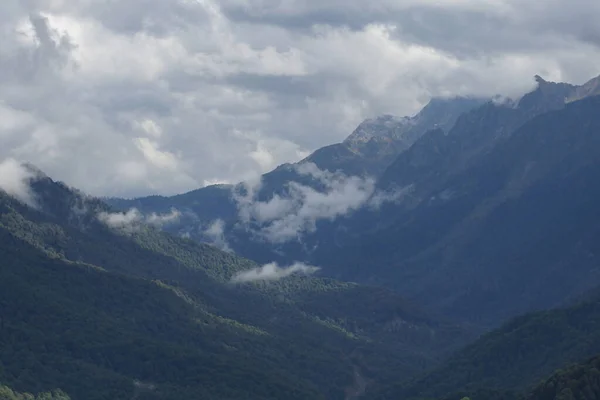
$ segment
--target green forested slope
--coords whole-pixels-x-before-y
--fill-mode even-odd
[[[518,317],[498,329],[484,335],[464,349],[457,352],[441,365],[421,378],[415,379],[411,383],[398,385],[393,389],[382,392],[379,398],[396,398],[391,396],[400,396],[399,398],[443,397],[447,394],[462,391],[471,392],[484,389],[521,391],[530,388],[557,369],[565,365],[585,359],[591,355],[600,353],[600,301],[595,299],[590,301],[566,308],[534,313]]]
[[[309,277],[292,277],[280,282],[234,285],[228,282],[234,273],[257,266],[253,262],[183,239],[172,237],[147,226],[115,231],[100,223],[97,212],[108,211],[107,206],[43,177],[31,182],[40,207],[34,210],[0,193],[0,381],[20,391],[39,392],[61,387],[74,399],[129,399],[133,397],[153,399],[341,399],[354,382],[356,369],[375,379],[398,374],[407,377],[433,364],[436,359],[466,338],[462,329],[434,321],[389,291]]]
[[[4,385],[0,385],[0,400],[70,400],[68,396],[61,391],[57,390],[54,391],[41,393],[37,395],[33,395],[29,393],[21,393],[13,391],[12,389]]]
[[[558,371],[552,376],[539,385],[529,396],[527,400],[595,400],[600,398],[600,356],[597,356],[582,363],[569,366]]]

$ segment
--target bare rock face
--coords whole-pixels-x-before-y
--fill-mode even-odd
[[[364,120],[344,142],[351,150],[358,152],[371,140],[375,139],[392,140],[398,137],[403,133],[411,129],[415,124],[416,117],[397,117],[390,115],[383,115],[378,117]]]
[[[583,99],[584,98],[593,96],[600,95],[600,76],[597,76],[581,86],[576,87],[573,91],[571,95],[567,98],[566,102],[571,102]]]

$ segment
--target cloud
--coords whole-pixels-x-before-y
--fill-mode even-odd
[[[143,216],[137,209],[133,208],[123,213],[114,213],[102,212],[98,214],[98,220],[110,228],[127,233],[137,232],[141,227]]]
[[[281,1],[243,0],[165,1],[135,0],[112,3],[81,0],[0,1],[0,120],[0,159],[13,158],[32,162],[54,178],[97,196],[129,196],[182,193],[212,182],[240,182],[285,163],[297,161],[316,148],[343,140],[363,119],[381,114],[412,115],[433,96],[463,95],[516,97],[531,87],[533,75],[538,74],[549,80],[564,80],[582,83],[600,72],[600,29],[595,17],[600,14],[600,4],[595,0],[549,0],[542,2],[526,0],[375,0]]]
[[[132,233],[140,230],[143,225],[150,225],[160,227],[177,221],[182,214],[176,209],[172,209],[170,213],[164,214],[160,214],[152,213],[148,215],[145,215],[135,208],[132,208],[125,212],[118,212],[114,213],[104,212],[99,213],[97,217],[99,221],[103,223],[110,228],[122,231],[128,233]]]
[[[236,283],[244,283],[258,281],[273,281],[285,278],[294,274],[303,274],[307,275],[312,274],[319,270],[320,268],[297,262],[290,266],[286,267],[279,267],[278,264],[273,262],[264,265],[260,267],[238,273],[232,277],[231,282]]]
[[[178,221],[182,214],[177,210],[173,208],[170,212],[166,214],[162,214],[152,213],[145,217],[145,223],[156,226],[161,226],[172,223]]]
[[[388,203],[398,203],[402,201],[406,196],[413,192],[415,187],[414,184],[411,184],[401,188],[395,188],[390,190],[384,191],[376,191],[369,199],[367,205],[371,210],[378,210],[383,204]]]
[[[34,194],[31,189],[30,184],[31,179],[35,177],[35,173],[30,169],[12,158],[8,158],[1,162],[0,163],[0,190],[4,192],[30,207],[37,208],[38,206]]]
[[[224,220],[218,219],[214,221],[205,229],[203,233],[209,240],[211,244],[224,251],[229,252],[233,252],[226,238],[225,233],[225,225]]]
[[[331,221],[365,207],[377,210],[383,203],[400,201],[412,189],[409,187],[388,192],[375,192],[375,179],[369,177],[347,176],[340,172],[332,172],[320,169],[313,163],[303,163],[292,167],[301,176],[312,178],[316,185],[310,186],[293,181],[288,183],[286,192],[282,194],[275,194],[268,200],[259,200],[258,196],[262,187],[262,182],[247,183],[243,187],[243,193],[234,192],[234,199],[237,203],[239,217],[242,224],[263,239],[275,243],[283,243],[293,240],[299,240],[304,234],[315,231],[317,222],[323,220]]]

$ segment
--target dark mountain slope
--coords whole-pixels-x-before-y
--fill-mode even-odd
[[[321,170],[335,171],[339,170],[348,175],[369,175],[378,176],[393,161],[396,156],[408,148],[425,133],[432,129],[450,130],[460,115],[480,106],[486,100],[478,98],[457,97],[448,99],[434,98],[415,116],[399,118],[389,115],[385,115],[363,121],[348,138],[341,143],[327,146],[317,150],[300,163],[307,162],[315,163]]]
[[[588,360],[588,361],[570,366],[558,371],[551,377],[538,386],[531,394],[527,400],[594,400],[600,398],[600,355]]]
[[[541,115],[521,127],[513,135],[463,172],[443,177],[408,212],[392,207],[381,211],[378,216],[379,226],[371,223],[337,252],[344,255],[335,259],[317,259],[321,265],[336,266],[327,270],[342,278],[381,283],[394,287],[429,306],[455,317],[488,324],[531,310],[556,306],[574,294],[583,292],[600,283],[595,256],[595,245],[600,234],[595,219],[600,198],[600,165],[596,156],[600,150],[600,97],[594,97],[568,104],[565,109]],[[355,224],[354,232],[360,231]]]
[[[508,390],[521,391],[533,388],[544,377],[565,365],[585,359],[590,355],[600,353],[600,299],[567,308],[534,313],[515,318],[498,329],[481,336],[478,340],[459,351],[435,370],[409,384],[390,390],[376,398],[426,398],[433,397],[442,398],[447,394],[461,391],[474,392],[481,389]]]
[[[478,159],[482,157],[499,142],[505,139],[526,122],[541,114],[563,108],[568,97],[577,87],[564,83],[547,82],[537,77],[538,86],[535,90],[523,96],[516,105],[489,102],[460,116],[447,135],[437,131],[429,132],[412,146],[410,150],[400,155],[387,169],[379,181],[379,186],[384,189],[390,186],[405,186],[418,181],[419,186],[434,186],[441,173],[444,177],[462,170],[471,164],[473,158]]]

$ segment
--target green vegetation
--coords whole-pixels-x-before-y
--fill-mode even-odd
[[[531,388],[543,378],[567,364],[579,361],[593,354],[600,354],[600,297],[595,297],[585,302],[566,308],[534,313],[515,318],[500,328],[482,336],[478,340],[452,355],[449,359],[423,377],[397,385],[383,393],[398,395],[403,398],[440,397],[448,393],[456,393],[460,391],[472,392],[484,389],[521,391]]]
[[[48,392],[41,393],[37,395],[33,395],[28,393],[21,393],[15,392],[7,386],[0,385],[0,400],[70,400],[69,396],[59,390]]]
[[[538,386],[529,396],[527,400],[595,400],[600,398],[600,355],[588,360],[583,363],[573,365],[558,371],[551,377]]]
[[[75,400],[137,399],[344,399],[344,390],[353,384],[355,367],[372,377],[411,376],[434,363],[453,346],[466,342],[466,334],[457,327],[433,321],[390,291],[323,279],[297,276],[278,282],[235,285],[228,282],[236,272],[257,266],[253,263],[211,247],[168,235],[147,226],[133,226],[119,230],[111,229],[98,220],[97,213],[110,210],[102,203],[79,194],[46,178],[32,182],[41,209],[33,210],[4,195],[0,195],[0,381],[21,392],[46,392],[59,387]],[[428,332],[424,340],[416,331]]]

